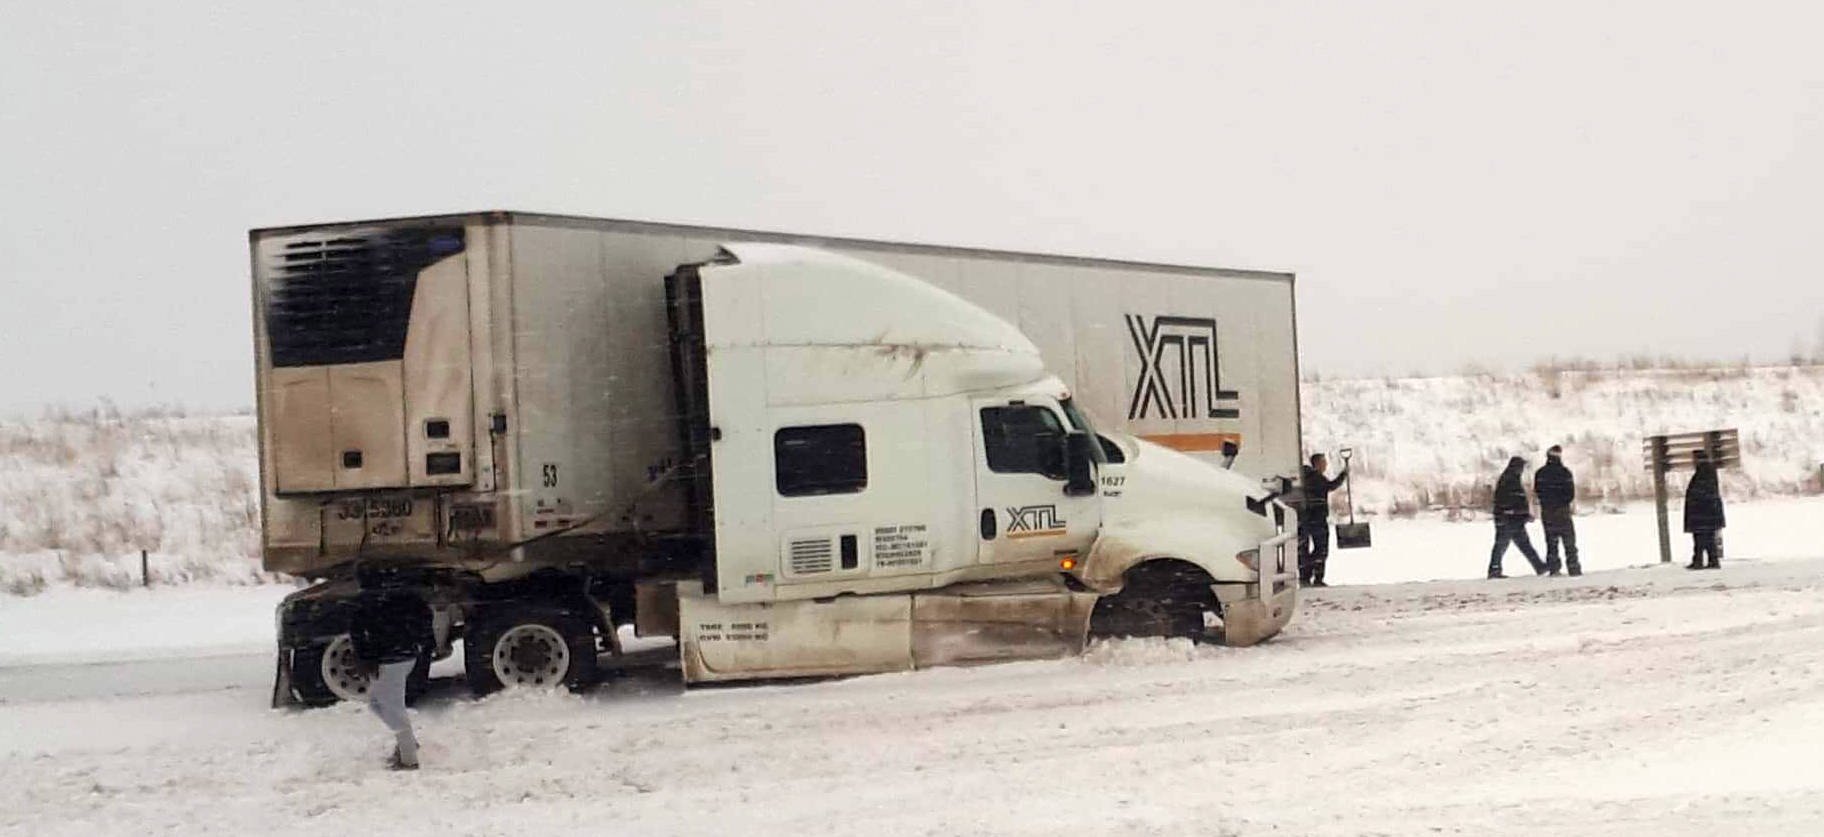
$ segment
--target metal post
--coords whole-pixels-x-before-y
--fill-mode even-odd
[[[1659,542],[1661,563],[1670,563],[1672,559],[1669,527],[1668,496],[1666,481],[1667,457],[1667,436],[1653,436],[1652,440],[1653,452],[1653,471]]]
[[[141,554],[142,586],[149,587],[149,571],[147,551],[142,549]]]

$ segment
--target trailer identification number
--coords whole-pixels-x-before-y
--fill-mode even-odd
[[[412,498],[376,498],[363,501],[343,502],[337,506],[337,519],[358,521],[371,519],[408,518],[412,516],[414,509]]]

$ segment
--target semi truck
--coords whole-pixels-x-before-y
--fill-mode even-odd
[[[275,706],[361,699],[368,683],[347,635],[358,576],[416,588],[435,613],[414,685],[459,643],[470,690],[586,684],[629,637],[672,637],[685,683],[859,674],[1074,654],[1094,635],[1165,636],[1248,645],[1277,634],[1294,614],[1298,595],[1292,513],[1280,499],[1301,452],[1292,275],[629,221],[499,211],[259,229],[250,232],[264,569],[314,580],[278,606]]]

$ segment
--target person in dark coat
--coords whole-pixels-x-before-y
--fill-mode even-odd
[[[1721,530],[1725,527],[1724,505],[1721,497],[1716,466],[1704,450],[1695,452],[1696,472],[1688,484],[1684,507],[1684,531],[1692,535],[1694,546],[1693,558],[1685,569],[1719,569],[1722,552]]]
[[[1487,572],[1488,579],[1506,578],[1502,571],[1502,560],[1509,543],[1516,545],[1532,566],[1536,574],[1544,574],[1547,569],[1530,542],[1525,526],[1532,518],[1530,506],[1522,480],[1526,460],[1517,456],[1511,458],[1508,465],[1496,482],[1493,493],[1493,512],[1496,534]]]
[[[1540,516],[1545,536],[1547,572],[1555,577],[1560,571],[1559,548],[1562,541],[1565,559],[1564,567],[1571,576],[1581,576],[1581,568],[1571,507],[1575,497],[1575,485],[1572,472],[1562,464],[1562,448],[1555,444],[1547,452],[1547,462],[1534,474],[1534,493],[1540,508]]]
[[[1327,587],[1324,577],[1329,547],[1329,495],[1345,482],[1348,477],[1347,467],[1334,479],[1326,477],[1327,459],[1323,453],[1311,455],[1309,466],[1301,469],[1301,485],[1302,499],[1298,516],[1298,556],[1301,586]]]
[[[402,583],[393,569],[365,563],[356,570],[360,588],[349,630],[356,657],[373,672],[368,692],[369,707],[395,736],[396,747],[387,765],[393,770],[416,770],[418,766],[418,743],[406,712],[406,686],[421,656],[428,654],[434,641],[431,609],[415,589]]]

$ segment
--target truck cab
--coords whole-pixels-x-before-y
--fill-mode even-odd
[[[1046,371],[1036,346],[1014,326],[929,283],[859,260],[803,247],[730,244],[717,260],[683,268],[669,278],[677,369],[697,386],[679,388],[688,459],[699,474],[691,498],[714,560],[702,586],[686,589],[680,630],[687,678],[699,680],[917,667],[922,644],[948,647],[1040,612],[1043,626],[1018,646],[1074,653],[1097,627],[1124,634],[1207,636],[1214,621],[1230,642],[1251,643],[1279,631],[1294,610],[1297,590],[1283,556],[1290,536],[1284,512],[1258,483],[1133,436],[1101,435],[1061,381]],[[876,653],[856,658],[857,636]],[[781,623],[799,633],[781,641]]]

